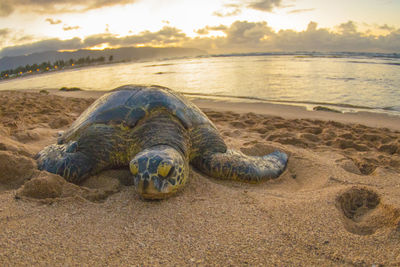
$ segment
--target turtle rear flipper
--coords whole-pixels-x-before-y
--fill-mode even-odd
[[[56,145],[51,145],[47,147],[38,153],[35,158],[37,161],[39,171],[40,170],[44,170],[64,177],[67,181],[75,183],[79,183],[91,173],[94,163],[91,159],[81,152],[74,151],[75,145],[76,147],[76,142],[72,142],[68,144]]]
[[[215,178],[224,179],[235,180],[253,183],[278,177],[286,168],[288,158],[286,154],[278,150],[270,154],[261,157],[255,156],[249,156],[234,150],[228,150],[224,153],[216,153],[210,154],[197,158],[193,163],[196,167],[205,173]]]

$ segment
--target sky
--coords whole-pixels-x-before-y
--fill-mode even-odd
[[[400,0],[230,0],[54,0],[0,0],[0,57],[21,55],[52,50],[63,51],[81,49],[98,49],[128,46],[179,47],[190,47],[202,49],[212,53],[287,51],[341,51],[364,52],[400,52]]]

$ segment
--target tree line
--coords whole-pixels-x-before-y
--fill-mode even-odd
[[[67,68],[79,67],[87,65],[96,64],[102,64],[106,63],[106,59],[103,55],[97,58],[92,58],[88,57],[84,57],[77,59],[62,60],[58,60],[52,63],[48,62],[43,62],[40,64],[29,64],[12,69],[5,70],[0,73],[0,79],[4,79],[17,77],[24,76],[29,74],[40,73],[51,71],[59,70]],[[108,57],[108,62],[113,62],[113,57],[112,55]]]

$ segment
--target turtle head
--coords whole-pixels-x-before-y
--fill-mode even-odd
[[[143,150],[132,159],[130,163],[130,170],[134,177],[134,183],[137,191],[144,199],[163,199],[172,195],[185,185],[189,170],[187,161],[185,161],[181,153],[171,147],[162,145]]]

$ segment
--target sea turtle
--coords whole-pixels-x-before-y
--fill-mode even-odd
[[[46,147],[36,155],[38,169],[61,175],[68,181],[78,183],[87,177],[106,169],[129,166],[137,192],[145,199],[161,199],[172,195],[185,185],[188,177],[190,163],[203,173],[216,178],[254,182],[278,177],[285,169],[288,157],[284,152],[276,151],[263,157],[248,156],[240,152],[228,149],[223,139],[214,125],[200,109],[177,92],[162,86],[126,85],[105,94],[93,103],[58,139],[58,143]]]

